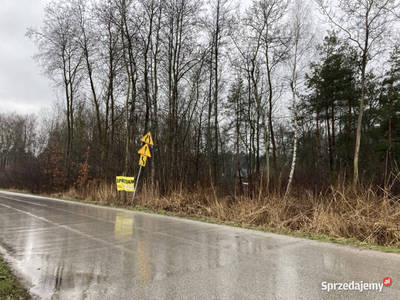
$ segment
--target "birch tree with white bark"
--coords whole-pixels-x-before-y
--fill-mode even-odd
[[[294,132],[293,149],[292,160],[288,182],[285,195],[287,195],[291,188],[293,180],[294,171],[296,166],[298,135],[298,118],[297,99],[299,80],[303,77],[303,73],[308,63],[307,56],[310,52],[312,45],[314,35],[312,32],[312,18],[310,15],[311,8],[309,4],[306,0],[296,0],[291,8],[289,28],[290,28],[292,39],[292,45],[290,48],[290,53],[288,61],[290,72],[289,82],[292,96],[293,122]]]

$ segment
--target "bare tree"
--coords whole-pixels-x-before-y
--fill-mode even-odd
[[[299,80],[305,67],[307,66],[308,62],[304,62],[304,59],[309,52],[312,45],[313,36],[312,32],[310,12],[310,7],[306,1],[307,0],[295,0],[291,9],[289,27],[291,31],[292,43],[288,61],[289,67],[291,74],[289,79],[292,96],[293,104],[294,133],[292,161],[290,171],[289,178],[286,190],[286,195],[290,191],[292,184],[294,172],[296,165],[297,152],[298,134],[298,119],[297,96]]]
[[[105,149],[105,160],[107,165],[106,169],[109,170],[113,166],[111,158],[111,153],[114,147],[114,143],[116,128],[115,122],[118,115],[116,112],[117,93],[123,72],[121,37],[121,27],[119,23],[118,10],[112,0],[107,0],[96,5],[94,9],[95,20],[96,24],[103,34],[96,36],[99,41],[97,62],[99,66],[99,71],[102,75],[98,74],[100,83],[102,88],[102,97],[104,100],[104,106],[105,113],[103,125],[103,137],[100,137],[103,142]]]
[[[223,50],[226,45],[228,36],[231,30],[234,21],[233,16],[233,12],[235,8],[234,4],[232,0],[210,0],[209,2],[210,14],[208,15],[209,19],[205,22],[209,37],[209,45],[210,49],[209,62],[209,107],[208,112],[209,116],[208,125],[208,142],[209,168],[211,174],[211,167],[213,170],[213,178],[214,184],[218,186],[219,178],[219,138],[220,134],[219,129],[219,122],[218,118],[219,114],[219,108],[221,88],[222,74],[221,70],[223,63],[221,58],[223,57]],[[214,122],[213,133],[211,133],[211,114],[213,114]]]
[[[99,69],[101,61],[99,55],[99,45],[98,41],[100,40],[99,32],[95,30],[95,20],[93,12],[93,7],[91,7],[87,0],[73,0],[72,3],[74,11],[74,16],[77,24],[78,32],[77,40],[82,52],[82,55],[84,59],[85,71],[86,73],[84,78],[88,81],[89,89],[91,95],[90,99],[94,106],[96,118],[100,149],[100,160],[99,164],[100,168],[100,174],[103,174],[102,170],[104,162],[106,147],[106,135],[104,134],[107,129],[107,122],[104,122],[102,115],[102,110],[101,95],[99,85],[100,82],[99,77]]]
[[[265,104],[263,100],[263,88],[265,73],[262,67],[263,63],[261,50],[264,27],[258,28],[258,22],[253,20],[254,16],[250,10],[243,20],[244,28],[240,34],[240,39],[235,36],[231,36],[239,53],[240,61],[236,62],[236,64],[240,69],[245,71],[246,73],[249,84],[249,89],[253,95],[255,102],[257,117],[261,117],[261,129],[263,130],[264,138],[264,143],[266,162],[265,170],[267,183],[267,190],[269,189],[270,177],[270,163],[269,159],[270,151],[270,145],[268,135],[268,129],[266,121]],[[258,160],[256,168],[256,172],[258,172],[259,164]],[[258,127],[258,121],[256,125]]]
[[[124,90],[125,96],[125,127],[126,125],[125,136],[126,140],[125,145],[125,175],[131,171],[130,164],[131,159],[130,154],[131,144],[132,142],[134,147],[136,140],[133,138],[138,130],[135,117],[137,100],[138,80],[138,72],[139,67],[138,64],[141,48],[138,42],[139,38],[139,32],[142,28],[141,24],[141,20],[137,14],[137,7],[138,3],[133,0],[115,0],[115,5],[118,12],[117,17],[115,20],[121,40],[122,57],[123,67],[125,71],[125,75],[123,80],[125,80],[126,88]]]
[[[288,46],[289,37],[285,31],[284,21],[284,17],[287,12],[289,1],[274,0],[270,1],[264,0],[253,1],[253,3],[248,14],[252,17],[252,29],[256,34],[256,39],[260,38],[261,45],[263,50],[265,69],[266,67],[266,79],[268,90],[268,119],[272,152],[275,185],[276,185],[278,174],[277,165],[276,146],[272,114],[273,110],[273,102],[276,95],[276,87],[273,83],[273,78],[276,67],[287,58]]]
[[[71,155],[74,142],[74,119],[75,99],[78,93],[78,89],[82,79],[81,70],[83,60],[83,56],[77,41],[78,33],[78,29],[74,20],[73,11],[69,3],[52,1],[45,8],[44,26],[39,29],[33,28],[29,28],[26,34],[37,45],[39,52],[33,57],[42,67],[46,76],[53,80],[57,86],[63,88],[66,102],[67,128],[67,139],[66,156],[67,172],[69,169],[69,165],[71,161]]]
[[[167,107],[168,114],[167,117],[167,146],[164,176],[166,191],[172,191],[172,178],[180,178],[178,172],[179,158],[179,152],[183,150],[182,137],[184,127],[179,124],[181,113],[186,109],[184,98],[183,98],[185,89],[182,82],[187,79],[193,69],[200,61],[201,57],[197,41],[199,25],[199,14],[202,3],[192,0],[170,0],[165,3],[163,17],[164,15],[164,23],[162,27],[162,38],[165,42],[163,51],[164,58],[164,79],[166,83],[165,91],[168,100]]]

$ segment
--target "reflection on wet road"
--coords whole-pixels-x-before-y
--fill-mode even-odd
[[[44,299],[250,299],[400,299],[400,256],[259,232],[161,216],[101,207],[31,196],[0,192],[0,247],[17,270],[32,284],[30,291]],[[393,284],[389,287],[384,287],[381,293],[374,291],[322,291],[322,282],[339,283],[361,282],[380,283],[387,276],[392,278]]]

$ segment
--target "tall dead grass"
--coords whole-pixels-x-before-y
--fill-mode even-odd
[[[271,228],[284,229],[317,234],[340,238],[354,238],[360,241],[372,243],[385,246],[400,247],[400,197],[392,194],[389,187],[383,189],[379,188],[365,187],[356,192],[348,185],[341,183],[336,186],[332,186],[326,191],[317,193],[310,190],[294,190],[288,195],[284,197],[276,193],[264,194],[254,199],[245,196],[216,198],[213,190],[200,189],[194,192],[188,192],[183,188],[176,191],[169,196],[161,196],[156,186],[144,184],[137,194],[133,204],[156,210],[163,210],[191,215],[208,217],[224,221],[229,221],[257,226],[261,225]],[[97,201],[122,205],[130,205],[132,193],[117,192],[115,184],[100,183],[96,186],[88,186],[78,190],[74,188],[69,191],[66,196],[91,201]]]

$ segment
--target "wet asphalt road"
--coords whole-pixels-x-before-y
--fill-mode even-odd
[[[0,192],[0,248],[5,256],[30,285],[30,291],[44,299],[260,299],[400,299],[400,256],[307,240],[162,216],[87,205],[51,199],[4,192]],[[371,291],[322,291],[322,282],[333,283],[381,283],[384,277],[392,277],[392,286],[384,287],[381,292]]]

